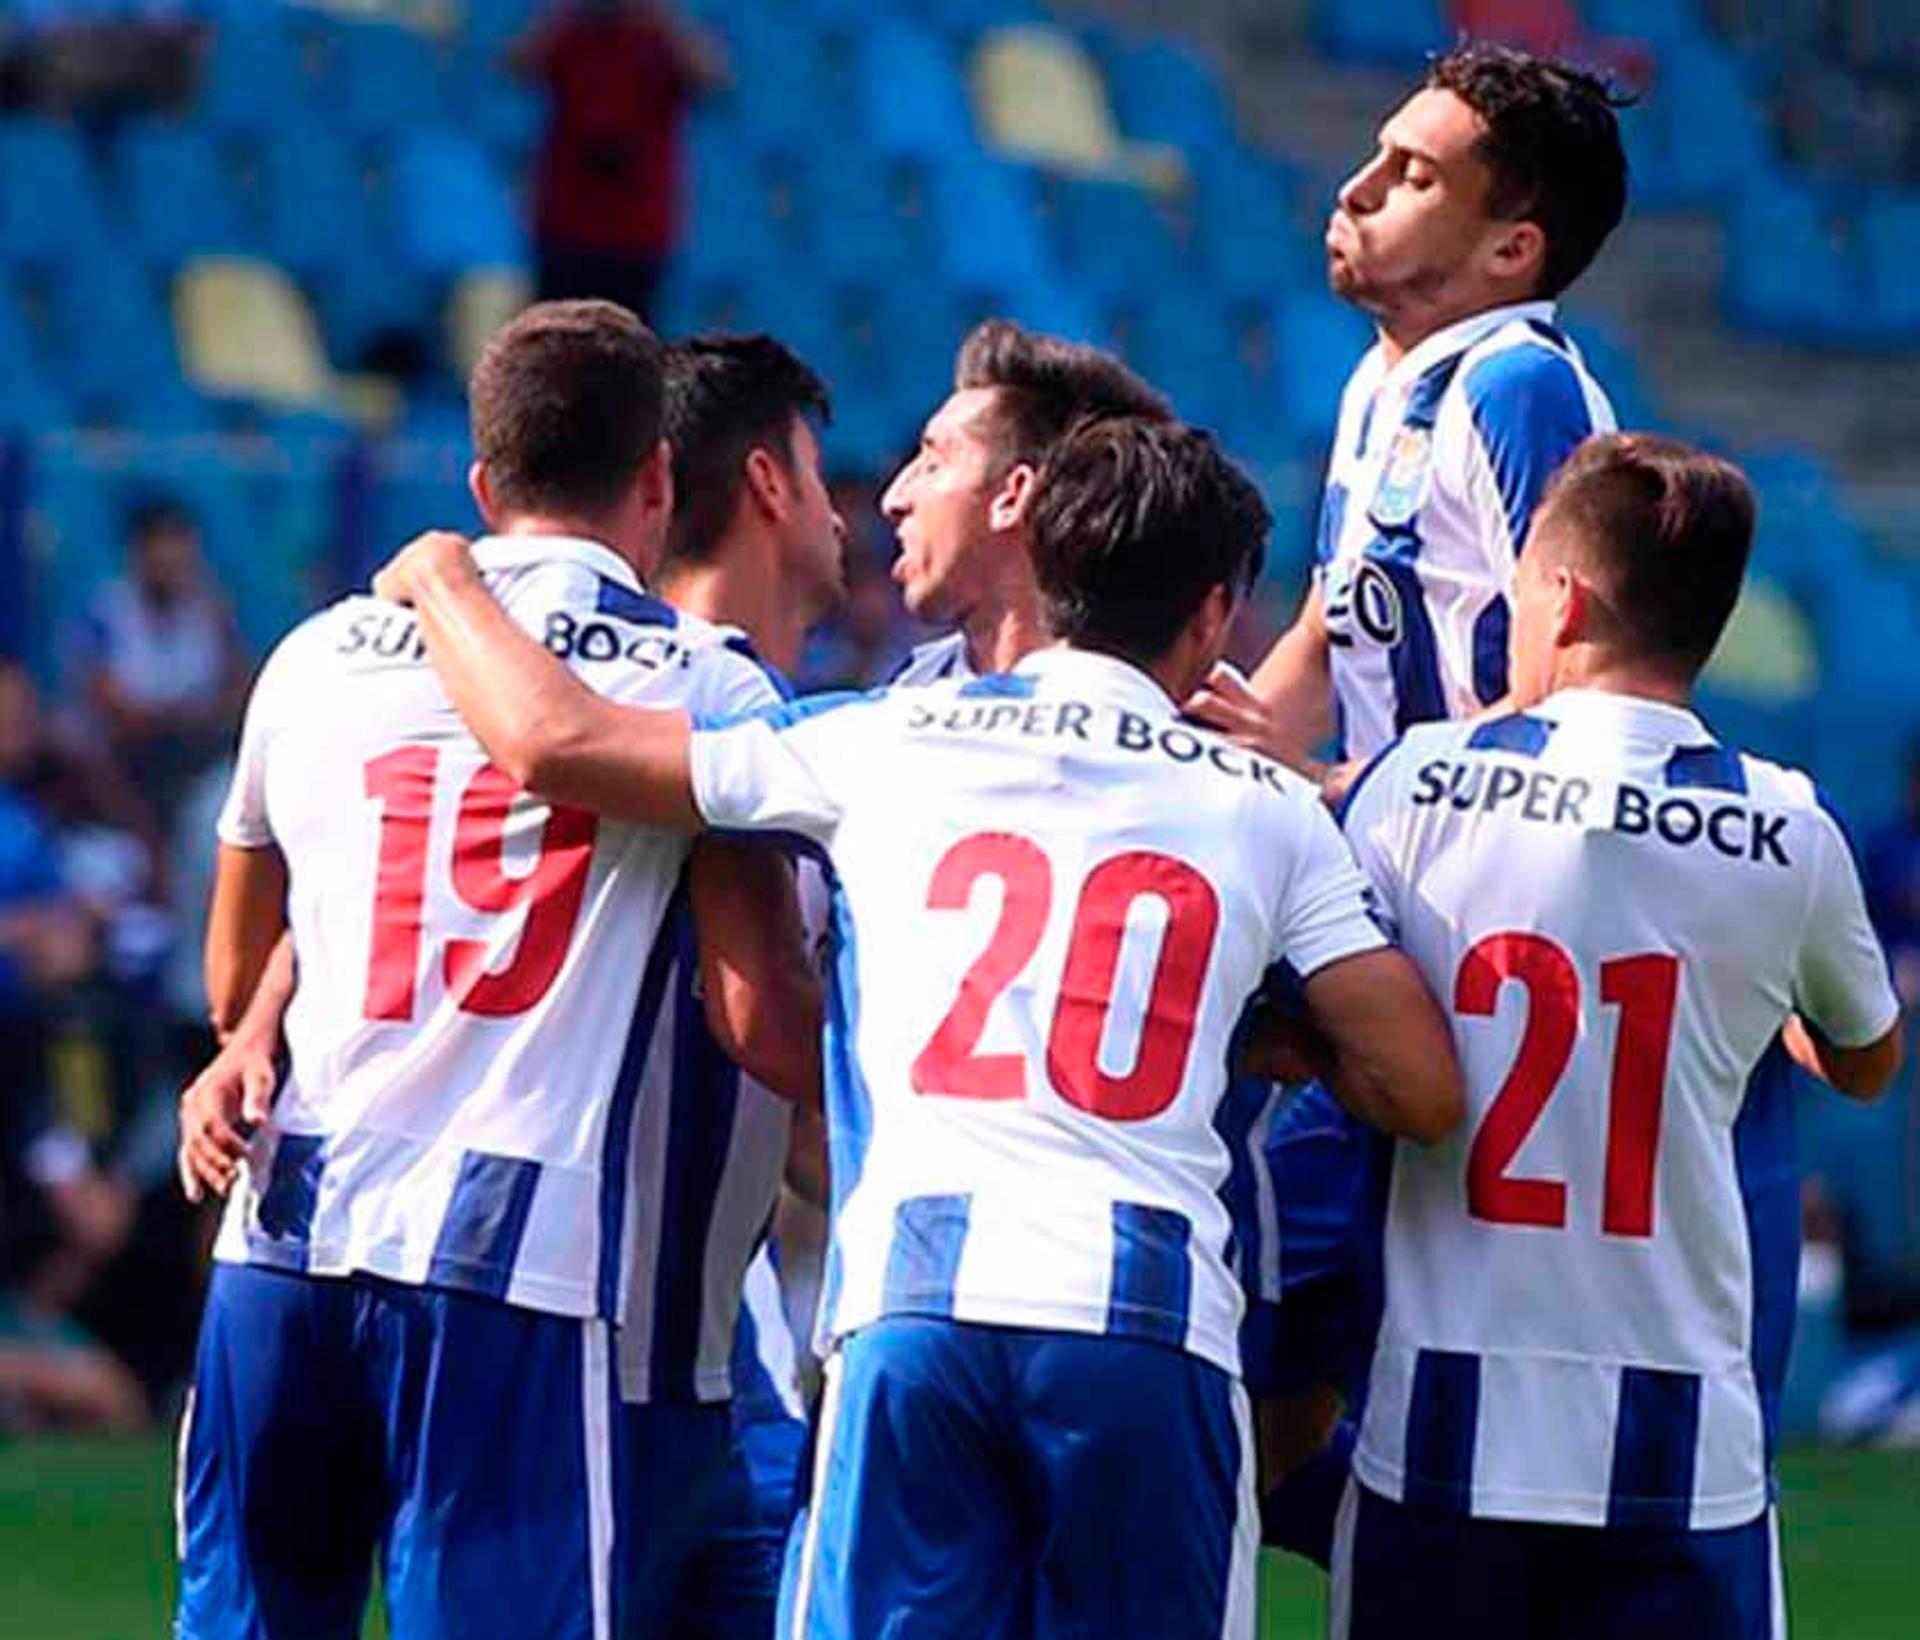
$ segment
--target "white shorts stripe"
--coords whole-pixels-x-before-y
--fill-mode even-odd
[[[613,1599],[616,1543],[612,1451],[611,1385],[609,1371],[609,1330],[607,1324],[596,1319],[582,1322],[582,1419],[588,1514],[588,1541],[593,1631],[593,1640],[613,1640]]]
[[[823,1391],[818,1417],[815,1458],[805,1530],[796,1576],[789,1640],[805,1640],[823,1517],[829,1505],[826,1488],[841,1399],[844,1360],[837,1350],[826,1361],[823,1368]]]
[[[1358,1483],[1349,1475],[1337,1513],[1331,1554],[1328,1625],[1328,1640],[1348,1640],[1351,1632],[1351,1608],[1354,1544],[1359,1503]]]
[[[177,1562],[184,1564],[187,1555],[188,1541],[186,1510],[188,1451],[195,1406],[195,1389],[189,1385],[184,1401],[176,1443],[173,1506]]]
[[[1780,1519],[1778,1505],[1773,1505],[1768,1510],[1768,1542],[1771,1594],[1770,1640],[1788,1640],[1789,1628],[1784,1576],[1784,1567],[1780,1541]]]
[[[1260,1536],[1255,1449],[1248,1398],[1244,1385],[1236,1379],[1232,1386],[1232,1413],[1240,1451],[1237,1486],[1237,1503],[1221,1640],[1253,1640],[1256,1633]]]

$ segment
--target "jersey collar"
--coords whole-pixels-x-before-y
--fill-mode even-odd
[[[1556,321],[1556,304],[1548,299],[1500,306],[1468,316],[1432,334],[1407,353],[1385,378],[1396,385],[1416,383],[1434,364],[1468,350],[1510,322],[1535,320],[1551,325]]]
[[[1098,652],[1055,645],[1024,656],[1013,669],[1016,673],[1037,676],[1108,703],[1126,705],[1161,716],[1177,712],[1177,704],[1151,675],[1129,662]]]
[[[489,535],[474,542],[472,550],[475,562],[482,570],[504,570],[560,561],[568,561],[637,592],[645,590],[633,567],[605,544],[584,538],[549,535]]]
[[[1696,710],[1642,697],[1594,689],[1572,688],[1558,691],[1527,714],[1559,722],[1567,722],[1658,744],[1673,747],[1717,744],[1717,738]]]

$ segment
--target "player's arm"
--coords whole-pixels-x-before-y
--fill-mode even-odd
[[[1783,1031],[1783,1044],[1791,1058],[1805,1071],[1824,1081],[1849,1098],[1862,1101],[1876,1100],[1888,1090],[1904,1059],[1904,1029],[1898,1018],[1890,1029],[1864,1046],[1851,1048],[1834,1043],[1798,1014],[1789,1019]]]
[[[775,845],[706,836],[695,845],[689,864],[689,888],[707,1019],[718,1041],[736,1064],[775,1093],[810,1107],[820,1103],[822,991],[809,954],[790,863]]]
[[[1839,824],[1824,812],[1810,817],[1816,830],[1808,861],[1812,888],[1793,980],[1795,1012],[1783,1030],[1783,1045],[1796,1063],[1852,1099],[1872,1100],[1884,1093],[1901,1067],[1904,1049],[1901,1010],[1882,947],[1868,915],[1864,892],[1850,843]]]
[[[210,1019],[216,1034],[225,1040],[240,1023],[286,928],[285,907],[288,880],[284,860],[276,846],[242,847],[223,841],[218,850],[215,881],[204,950],[204,970],[210,1005]]]
[[[493,761],[519,784],[548,799],[618,818],[688,833],[701,830],[689,772],[690,721],[685,713],[621,707],[596,695],[508,617],[486,588],[463,536],[431,531],[411,543],[375,577],[375,594],[414,607],[429,656],[454,705]]]
[[[295,987],[295,966],[291,935],[283,934],[273,949],[261,979],[238,1024],[224,1038],[219,1052],[181,1094],[176,1164],[186,1199],[197,1204],[208,1192],[225,1196],[246,1153],[251,1130],[269,1115],[277,1080],[276,1066],[284,1017]]]
[[[1412,962],[1396,949],[1381,949],[1340,960],[1307,977],[1302,990],[1309,1013],[1326,1045],[1329,1085],[1352,1113],[1382,1131],[1430,1145],[1446,1137],[1462,1120],[1465,1110],[1464,1084],[1445,1016]]]
[[[1318,774],[1309,754],[1331,737],[1335,729],[1330,664],[1330,644],[1321,589],[1316,580],[1292,626],[1276,642],[1249,682],[1242,682],[1230,668],[1221,667],[1186,705],[1186,712],[1250,748],[1305,771]]]

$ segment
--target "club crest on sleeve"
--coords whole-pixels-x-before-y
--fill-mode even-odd
[[[1425,499],[1432,456],[1432,428],[1424,426],[1407,426],[1400,429],[1388,454],[1370,509],[1370,515],[1375,523],[1384,528],[1397,528],[1409,524],[1417,515]]]

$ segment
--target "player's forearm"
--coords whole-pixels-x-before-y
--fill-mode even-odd
[[[517,783],[549,799],[615,817],[691,833],[701,827],[692,797],[688,744],[691,726],[683,713],[620,708],[598,697],[505,614],[467,559],[453,564],[421,567],[409,587],[429,656],[456,708],[494,762]]]
[[[285,931],[286,868],[277,848],[243,849],[224,843],[220,846],[204,953],[204,968],[212,1026],[224,1041],[241,1021]]]
[[[283,933],[274,947],[259,981],[241,1016],[231,1029],[219,1033],[222,1046],[238,1041],[254,1047],[270,1056],[277,1051],[287,1010],[291,1002],[295,985],[295,964],[291,933]]]
[[[1872,1101],[1885,1094],[1899,1070],[1904,1057],[1904,1034],[1901,1022],[1874,1042],[1858,1048],[1843,1048],[1827,1039],[1799,1016],[1791,1016],[1783,1032],[1783,1043],[1790,1057],[1802,1068],[1853,1100]]]
[[[1278,639],[1251,679],[1252,691],[1268,704],[1276,733],[1290,746],[1296,761],[1331,737],[1335,728],[1328,637],[1315,591],[1291,628]]]
[[[1311,1016],[1337,1057],[1330,1085],[1356,1115],[1383,1131],[1429,1145],[1443,1139],[1460,1123],[1465,1111],[1464,1083],[1445,1016],[1410,961],[1398,950],[1375,950],[1331,964],[1308,978],[1303,989]]]

